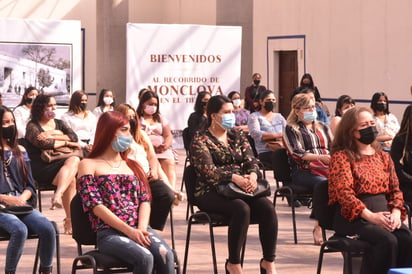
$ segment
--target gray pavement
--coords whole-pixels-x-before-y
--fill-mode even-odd
[[[291,217],[291,211],[286,202],[279,199],[277,203],[277,210],[279,226],[276,256],[276,263],[277,273],[291,273],[308,274],[316,273],[316,269],[319,252],[319,246],[313,245],[313,239],[312,235],[313,223],[309,218],[309,209],[302,207],[297,209],[298,244],[293,244],[293,237]],[[189,254],[187,273],[213,273],[209,236],[207,226],[201,225],[193,225],[192,237]],[[244,273],[259,273],[259,261],[262,255],[258,237],[258,225],[251,225],[248,232],[244,266]],[[183,261],[187,224],[185,220],[186,202],[182,202],[179,206],[174,208],[174,222],[176,249],[182,266]],[[60,234],[60,248],[61,252],[62,274],[71,273],[71,267],[73,259],[76,255],[76,244],[70,235]],[[219,274],[224,272],[224,264],[227,257],[227,227],[215,228],[215,239]],[[20,261],[17,273],[32,273],[32,268],[37,240],[27,240],[24,253]],[[63,231],[63,223],[64,213],[63,209],[49,210],[48,207],[52,192],[45,192],[43,196],[44,207],[43,212],[49,219],[56,221],[61,232]],[[342,273],[342,256],[338,254],[326,254],[323,264],[322,273]],[[180,188],[185,154],[183,150],[178,150],[180,162],[177,166],[177,188]],[[0,242],[0,273],[4,273],[4,265],[7,242]],[[171,245],[170,236],[170,226],[169,223],[161,234]],[[269,176],[269,180],[274,187],[273,176]],[[92,273],[85,270],[77,273]]]

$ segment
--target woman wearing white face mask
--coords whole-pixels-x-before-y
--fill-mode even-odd
[[[166,119],[160,115],[159,106],[159,97],[152,91],[146,91],[141,98],[137,110],[141,124],[141,128],[148,134],[160,163],[163,170],[166,174],[170,183],[173,188],[175,187],[176,177],[175,156],[172,149],[173,137],[170,127]]]
[[[30,119],[30,113],[31,109],[34,99],[38,96],[38,92],[36,88],[34,87],[30,87],[26,89],[18,106],[17,105],[13,112],[16,120],[17,130],[18,135],[17,137],[21,145],[25,145],[22,143],[24,139],[26,130],[26,126]]]
[[[112,111],[114,110],[115,103],[114,96],[112,90],[108,89],[102,89],[99,95],[99,99],[97,105],[97,106],[93,111],[93,113],[96,117],[97,120],[103,112]]]
[[[308,94],[296,94],[292,100],[291,111],[288,117],[284,135],[284,143],[287,149],[292,166],[292,171],[291,176],[293,184],[297,184],[305,187],[309,190],[313,190],[316,184],[328,178],[328,168],[330,157],[330,145],[333,137],[330,128],[324,123],[316,120],[316,107],[314,97]],[[322,234],[320,228],[316,221],[315,227],[313,232],[314,236],[314,242],[318,245],[322,243]]]
[[[235,123],[235,128],[240,129],[242,129],[246,134],[250,132],[247,125],[250,113],[250,111],[245,109],[241,107],[241,100],[240,93],[236,91],[233,91],[228,94],[228,98],[232,101],[234,108],[233,112],[234,112],[236,120]]]
[[[211,97],[207,105],[208,125],[207,130],[198,132],[194,138],[190,149],[191,161],[196,171],[197,176],[195,197],[200,210],[222,214],[229,220],[228,239],[228,250],[229,256],[225,266],[226,273],[243,273],[240,261],[240,252],[247,235],[248,228],[251,218],[257,221],[259,225],[259,237],[262,248],[263,257],[260,261],[260,273],[277,273],[274,265],[278,226],[276,212],[272,202],[265,197],[256,197],[249,199],[229,199],[217,193],[216,187],[219,183],[232,182],[242,189],[247,192],[253,191],[257,186],[259,170],[258,161],[254,156],[245,135],[241,131],[234,129],[235,119],[232,102],[225,96],[217,95]]]

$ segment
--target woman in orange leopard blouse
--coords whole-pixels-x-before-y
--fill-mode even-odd
[[[342,119],[332,144],[332,154],[329,173],[329,204],[336,204],[337,208],[334,220],[334,230],[342,236],[349,235],[355,236],[362,240],[370,243],[371,247],[364,256],[361,268],[361,273],[387,273],[390,268],[412,266],[412,233],[402,222],[406,216],[404,205],[403,195],[399,188],[399,183],[395,172],[394,165],[388,153],[382,151],[379,144],[376,140],[377,132],[372,110],[366,107],[356,107],[347,111]]]

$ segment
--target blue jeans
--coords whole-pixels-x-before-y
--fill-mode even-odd
[[[31,214],[20,216],[4,213],[0,213],[0,227],[10,234],[10,238],[7,249],[5,271],[15,272],[24,247],[25,240],[27,239],[28,231],[29,230],[35,233],[39,236],[39,244],[40,266],[44,268],[52,266],[56,243],[56,233],[54,227],[51,222],[38,211],[34,209]]]
[[[312,174],[310,171],[300,170],[301,169],[296,169],[292,171],[291,175],[292,183],[306,188],[313,191],[314,188],[316,184],[323,181],[328,180],[327,178],[320,176]]]
[[[154,266],[157,274],[166,274],[174,272],[174,256],[172,251],[166,243],[150,226],[147,230],[150,234],[151,245],[148,249],[135,242],[116,230],[111,228],[98,231],[97,234],[97,246],[100,252],[116,257],[132,265],[133,265],[133,274],[145,274],[143,273],[151,274]]]

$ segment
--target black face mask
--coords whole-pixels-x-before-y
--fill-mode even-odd
[[[205,109],[207,105],[207,102],[202,101],[201,104],[202,109]]]
[[[378,134],[378,132],[376,128],[376,126],[372,126],[359,130],[359,132],[361,137],[358,139],[361,143],[366,144],[371,144],[376,138]]]
[[[377,103],[376,106],[376,110],[379,111],[385,111],[386,109],[386,103]]]
[[[257,87],[260,83],[260,80],[254,80],[253,82]]]
[[[87,107],[87,103],[80,103],[80,109],[83,111],[85,111]]]
[[[303,82],[302,87],[308,88],[311,87],[311,84],[309,83],[304,83]]]
[[[275,107],[275,103],[271,101],[266,101],[264,104],[264,109],[269,112],[273,111],[274,107]]]
[[[7,127],[3,127],[2,129],[3,137],[5,139],[10,139],[14,137],[16,133],[16,129],[15,125],[11,125]]]
[[[34,98],[26,98],[25,101],[26,104],[32,104],[34,100]]]

